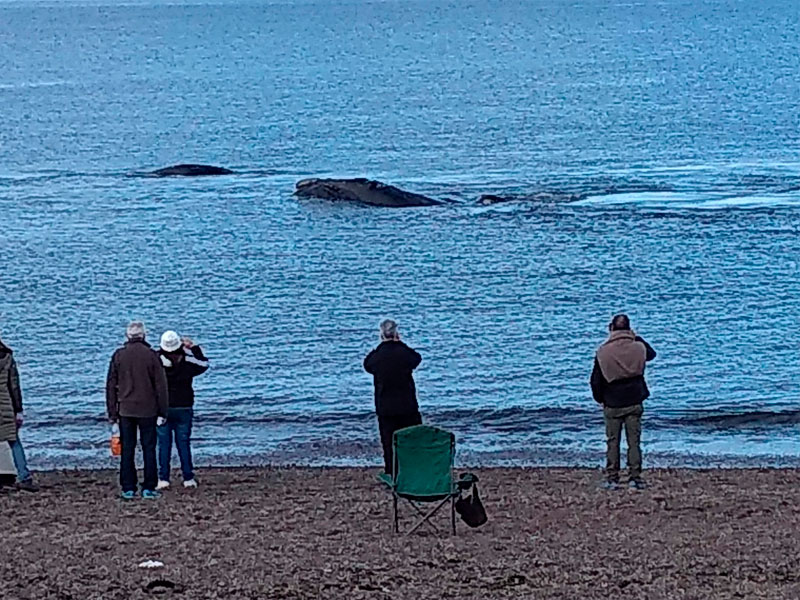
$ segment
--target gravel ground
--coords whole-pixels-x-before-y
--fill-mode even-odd
[[[613,597],[657,599],[800,598],[800,542],[799,471],[789,470],[648,471],[649,490],[598,490],[599,472],[580,469],[477,469],[490,523],[474,531],[459,523],[458,537],[447,535],[448,513],[437,519],[443,532],[396,536],[391,529],[391,498],[368,469],[244,468],[202,470],[198,490],[174,489],[158,500],[119,501],[114,472],[84,471],[40,474],[42,489],[37,495],[22,492],[0,495],[3,541],[0,550],[0,577],[3,600],[42,599],[76,600],[168,597],[192,599],[292,599],[473,598],[602,599]],[[138,568],[146,560],[163,561],[163,569]],[[405,508],[404,523],[412,522],[411,508]]]

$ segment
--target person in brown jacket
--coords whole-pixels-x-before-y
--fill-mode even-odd
[[[632,331],[629,317],[624,314],[615,315],[609,325],[609,337],[597,351],[590,382],[594,399],[603,406],[607,443],[606,488],[613,489],[618,486],[620,467],[620,441],[622,429],[624,427],[628,445],[627,461],[630,487],[641,490],[645,485],[641,477],[642,461],[640,444],[643,403],[650,394],[644,378],[645,364],[656,357],[656,352],[647,342]]]
[[[120,481],[123,499],[131,499],[135,497],[137,486],[137,475],[135,463],[135,455],[137,440],[137,430],[140,435],[144,462],[144,479],[142,483],[142,498],[156,498],[161,495],[156,491],[157,477],[156,447],[157,443],[157,426],[165,422],[168,410],[168,390],[166,376],[159,357],[145,340],[146,334],[144,324],[134,320],[128,326],[126,332],[127,342],[113,354],[109,367],[106,386],[107,411],[110,422],[119,424],[122,449],[120,472]]]

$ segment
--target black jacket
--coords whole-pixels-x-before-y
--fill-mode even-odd
[[[610,408],[623,408],[640,404],[649,397],[650,393],[644,378],[644,374],[626,379],[622,379],[609,383],[603,375],[596,357],[590,380],[590,384],[595,401]],[[643,343],[646,349],[646,362],[652,361],[656,356],[655,351],[642,337],[636,336],[636,341]]]
[[[208,370],[209,364],[200,347],[195,346],[190,349],[182,348],[178,351],[184,354],[177,354],[180,358],[176,360],[175,355],[159,350],[159,354],[166,374],[168,384],[170,408],[193,408],[194,401],[193,379]]]
[[[106,387],[107,412],[110,419],[116,420],[121,416],[126,417],[147,418],[159,416],[166,417],[168,408],[167,380],[158,356],[144,340],[135,340],[128,342],[114,353],[110,362]]]
[[[364,367],[366,371],[374,376],[375,398],[375,405],[378,416],[397,416],[414,414],[419,411],[414,380],[412,374],[414,369],[420,364],[422,359],[420,355],[401,341],[384,341],[367,355],[364,361]]]

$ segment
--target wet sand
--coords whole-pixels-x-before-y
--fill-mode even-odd
[[[0,569],[4,600],[43,599],[75,600],[168,597],[195,599],[240,599],[481,598],[596,599],[612,597],[659,599],[800,598],[800,470],[649,471],[650,489],[642,492],[627,489],[611,492],[596,489],[600,471],[572,469],[476,469],[490,522],[475,531],[460,523],[456,538],[447,534],[447,512],[438,519],[443,534],[423,533],[401,538],[392,534],[390,494],[374,479],[375,469],[201,469],[199,490],[172,489],[159,501],[118,501],[114,472],[89,471],[40,474],[41,492],[0,495],[2,534]],[[165,562],[163,569],[139,569],[139,563],[149,559]],[[166,580],[175,587],[147,589],[157,579]],[[411,523],[413,513],[406,507],[404,522]]]

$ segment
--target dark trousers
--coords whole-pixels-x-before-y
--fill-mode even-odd
[[[622,429],[624,425],[628,445],[627,462],[630,480],[640,479],[642,468],[642,458],[640,445],[641,433],[641,419],[643,412],[642,404],[632,406],[623,408],[616,408],[604,407],[604,414],[607,442],[607,455],[606,476],[608,481],[618,482],[620,472],[620,445]]]
[[[406,415],[390,416],[382,416],[378,415],[378,421],[379,429],[384,456],[385,468],[385,473],[389,474],[393,474],[393,435],[395,431],[416,425],[422,424],[421,414],[418,412]]]
[[[120,471],[120,483],[123,492],[136,491],[137,487],[137,473],[135,459],[137,440],[137,430],[140,435],[144,465],[144,479],[142,485],[142,490],[154,491],[157,483],[156,444],[157,437],[156,432],[156,417],[145,418],[127,417],[120,417],[119,424],[122,449]]]
[[[158,434],[159,478],[164,481],[170,481],[170,465],[173,437],[181,465],[183,480],[188,481],[194,478],[192,458],[190,445],[193,417],[193,408],[168,408],[167,423],[157,428]]]

